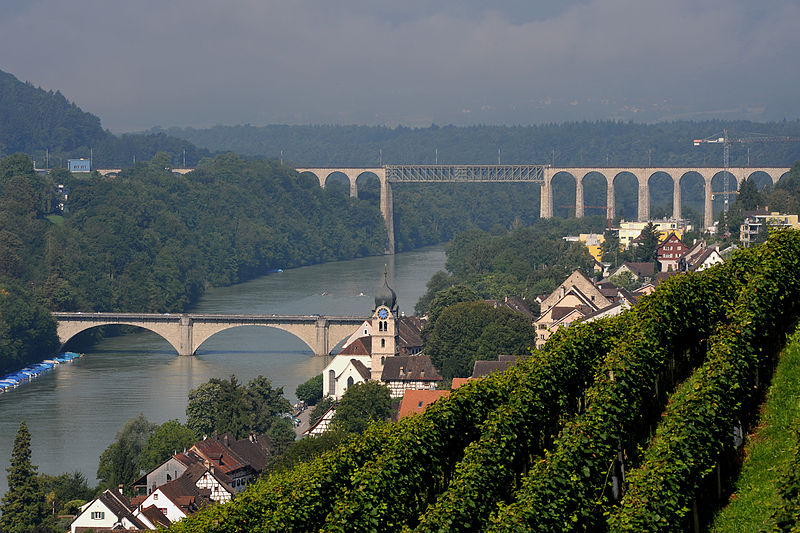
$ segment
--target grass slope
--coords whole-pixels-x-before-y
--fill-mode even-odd
[[[791,461],[794,448],[792,425],[794,420],[800,418],[800,344],[800,327],[789,340],[776,369],[756,431],[749,436],[745,452],[745,461],[730,502],[717,516],[711,530],[720,533],[772,530],[775,524],[771,516],[781,500],[778,491],[778,483]]]

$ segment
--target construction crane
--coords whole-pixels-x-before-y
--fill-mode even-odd
[[[724,189],[723,193],[724,199],[724,212],[727,213],[730,194],[734,194],[729,189],[729,164],[730,144],[735,143],[780,142],[800,142],[800,137],[780,136],[772,136],[761,134],[752,134],[748,137],[736,138],[730,138],[726,129],[723,129],[722,134],[716,134],[704,139],[697,139],[693,140],[694,147],[703,144],[723,144],[723,166],[725,170],[724,177]]]

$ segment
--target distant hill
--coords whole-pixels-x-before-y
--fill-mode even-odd
[[[20,152],[28,153],[41,167],[45,165],[45,154],[49,151],[50,166],[62,166],[67,158],[78,157],[89,157],[91,151],[96,167],[131,165],[135,156],[140,160],[150,160],[159,150],[170,154],[174,166],[182,164],[185,149],[187,164],[194,165],[201,158],[211,154],[206,150],[199,150],[189,142],[163,134],[133,135],[116,136],[102,127],[100,118],[83,110],[68,100],[58,91],[47,91],[20,80],[10,73],[0,71],[0,157]]]
[[[207,129],[179,128],[159,130],[213,151],[232,151],[245,155],[278,158],[283,153],[284,160],[302,165],[374,165],[380,163],[432,164],[437,160],[443,164],[489,164],[498,162],[498,149],[502,163],[553,163],[558,166],[645,166],[722,165],[722,145],[709,144],[693,147],[692,139],[711,137],[726,128],[732,137],[745,136],[750,133],[800,137],[800,120],[766,123],[715,120],[699,122],[685,121],[649,124],[610,121],[551,124],[528,126],[432,126],[425,128],[366,126],[300,126],[274,125],[259,127],[249,125],[217,126]],[[771,165],[790,166],[800,158],[800,143],[756,143],[731,147],[731,165],[746,165],[748,160],[754,165]]]

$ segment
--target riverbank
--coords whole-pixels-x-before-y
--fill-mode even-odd
[[[184,420],[188,391],[213,377],[229,377],[234,373],[244,383],[260,375],[270,378],[275,386],[283,387],[286,396],[293,404],[295,387],[322,370],[326,358],[315,357],[304,343],[287,332],[254,326],[238,328],[217,334],[204,343],[194,357],[178,357],[170,345],[155,334],[143,331],[134,334],[104,339],[85,349],[85,357],[0,397],[0,469],[7,469],[14,435],[21,419],[27,420],[32,436],[32,459],[42,473],[55,474],[79,469],[93,484],[99,456],[125,421],[141,412],[151,421],[159,423],[172,419]],[[417,300],[425,291],[425,284],[435,272],[444,268],[445,256],[442,246],[388,256],[377,256],[289,269],[230,287],[210,289],[191,311],[201,313],[290,314],[331,314],[369,316],[374,305],[373,294],[382,281],[384,264],[389,268],[390,283],[397,293],[401,311],[411,314]],[[0,474],[0,494],[6,491],[6,477]]]

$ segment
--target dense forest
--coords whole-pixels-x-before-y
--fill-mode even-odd
[[[136,158],[141,161],[151,159],[158,151],[170,154],[171,166],[183,166],[184,156],[187,165],[193,166],[203,157],[210,155],[207,150],[197,148],[189,142],[162,134],[135,135],[129,134],[117,136],[102,128],[100,118],[84,111],[68,100],[58,91],[47,91],[22,82],[11,74],[0,71],[0,157],[23,151],[35,159],[37,168],[50,168],[65,167],[68,158],[92,158],[95,168],[114,168],[131,165]]]
[[[727,128],[730,138],[747,137],[750,133],[800,138],[800,120],[766,123],[709,120],[700,122],[684,121],[650,124],[610,121],[565,123],[524,126],[498,126],[480,125],[465,127],[431,125],[426,128],[367,126],[301,126],[273,125],[258,127],[249,125],[217,126],[207,129],[179,128],[153,130],[185,139],[212,151],[229,150],[245,155],[279,158],[305,166],[368,166],[380,164],[495,164],[499,160],[506,164],[536,163],[560,166],[722,166],[722,145],[706,144],[694,147],[692,141],[717,135]],[[732,145],[730,162],[732,166],[764,165],[789,166],[800,159],[800,142],[754,142]]]

